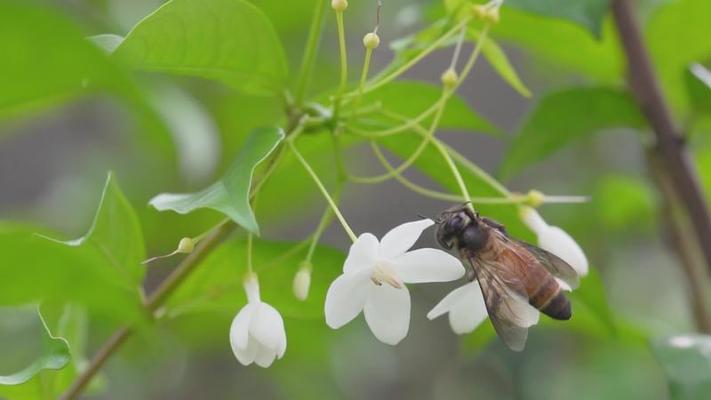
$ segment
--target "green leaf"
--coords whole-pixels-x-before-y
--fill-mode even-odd
[[[680,335],[655,340],[651,344],[654,355],[663,366],[669,381],[669,385],[672,399],[699,399],[707,397],[711,390],[711,336],[705,335]]]
[[[548,94],[542,99],[528,117],[510,146],[501,168],[501,177],[508,178],[519,172],[525,167],[546,157],[577,139],[595,134],[601,130],[620,127],[641,128],[645,126],[644,119],[635,103],[627,93],[614,89],[603,87],[593,87],[591,88],[572,88]]]
[[[120,189],[111,172],[107,179],[96,215],[92,225],[87,233],[80,238],[63,243],[72,246],[80,247],[84,246],[97,248],[115,268],[125,276],[124,281],[130,286],[139,287],[146,272],[142,262],[145,258],[145,250],[141,228],[135,211]]]
[[[170,136],[158,116],[147,103],[127,72],[115,65],[102,51],[85,39],[84,35],[72,21],[53,12],[51,8],[37,6],[34,2],[2,1],[0,8],[0,54],[4,54],[0,69],[0,119],[25,115],[67,102],[81,96],[106,92],[116,96],[128,105],[132,114],[139,122],[141,129],[136,136],[149,142],[151,152],[170,153]],[[17,130],[0,130],[0,136]]]
[[[272,153],[285,136],[283,130],[273,127],[256,129],[250,134],[235,161],[222,178],[204,190],[195,193],[183,194],[172,194],[168,193],[160,194],[150,200],[150,204],[160,211],[171,210],[181,214],[185,214],[201,208],[210,208],[221,212],[249,231],[258,234],[259,228],[249,202],[252,177],[255,168]]]
[[[657,73],[665,93],[677,110],[686,111],[689,105],[684,83],[684,73],[690,64],[708,59],[711,55],[711,41],[703,39],[711,36],[711,25],[708,20],[711,13],[711,2],[704,0],[680,0],[670,2],[656,9],[647,24],[645,31],[650,53],[653,58]]]
[[[586,28],[596,37],[600,37],[602,28],[602,22],[608,10],[610,0],[578,0],[574,1],[566,0],[508,0],[505,4],[509,6],[544,16],[549,17],[564,19],[580,25]]]
[[[54,336],[39,311],[35,313],[40,319],[42,327],[42,339],[41,354],[37,357],[35,361],[22,370],[10,375],[0,375],[0,395],[4,391],[2,386],[12,386],[21,385],[27,383],[43,370],[58,370],[63,368],[71,361],[69,345],[67,341],[61,337]]]
[[[440,100],[442,92],[440,87],[425,82],[415,81],[394,81],[374,91],[364,94],[359,105],[364,107],[370,104],[381,103],[383,109],[411,118],[415,118]],[[446,129],[467,130],[495,134],[500,133],[490,122],[479,115],[471,108],[461,96],[455,94],[448,101],[447,106],[441,118],[440,126]],[[400,125],[387,118],[379,118],[372,122],[387,126]]]
[[[562,20],[546,18],[512,8],[507,8],[502,12],[501,21],[493,27],[492,34],[500,43],[513,44],[526,50],[524,54],[533,59],[529,63],[538,66],[539,70],[548,74],[556,74],[560,71],[580,74],[593,79],[599,83],[619,83],[623,78],[626,64],[617,39],[616,31],[610,19],[604,21],[602,38],[596,39],[581,27]]]
[[[598,215],[597,222],[610,231],[628,234],[632,230],[639,230],[645,228],[650,228],[655,216],[656,208],[655,196],[650,184],[640,179],[622,175],[609,175],[600,178],[597,187],[593,196]]]
[[[138,69],[199,77],[216,80],[249,94],[278,94],[284,87],[287,75],[287,66],[285,52],[270,21],[258,8],[243,0],[171,0],[137,24],[128,34],[114,53],[117,58]]]
[[[698,112],[707,113],[711,113],[711,72],[707,68],[700,64],[692,64],[685,72],[685,80],[687,92],[693,109]]]
[[[62,242],[36,233],[36,229],[20,225],[0,224],[0,253],[4,255],[0,267],[0,305],[16,305],[43,299],[61,302],[73,301],[123,321],[137,319],[143,311],[140,293],[144,270],[141,263],[145,256],[141,231],[135,213],[109,174],[94,222],[88,233],[81,238],[73,241]]]
[[[254,242],[252,258],[255,271],[259,277],[261,300],[276,307],[284,316],[296,318],[322,318],[326,292],[330,284],[341,272],[345,257],[342,252],[323,246],[318,246],[312,259],[313,269],[309,297],[303,302],[296,300],[291,290],[293,278],[306,252],[306,246],[292,243],[259,240]],[[169,315],[179,315],[185,313],[213,311],[230,313],[234,315],[247,303],[242,284],[246,272],[246,241],[234,239],[215,249],[165,304]]]
[[[497,43],[490,37],[482,44],[482,53],[486,58],[489,63],[504,81],[505,81],[514,89],[524,97],[531,97],[531,92],[521,80],[518,74],[505,53]],[[470,28],[469,33],[475,41],[480,38],[480,32]]]

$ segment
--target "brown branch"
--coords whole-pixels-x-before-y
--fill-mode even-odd
[[[697,172],[689,157],[684,140],[673,121],[670,109],[663,96],[640,32],[630,0],[612,0],[612,11],[628,63],[628,83],[635,98],[655,134],[656,140],[654,151],[658,153],[664,169],[668,174],[674,191],[680,199],[680,203],[689,218],[695,234],[695,239],[704,256],[706,266],[711,272],[711,215],[700,185]]]
[[[192,253],[190,253],[158,287],[150,296],[146,303],[146,308],[152,314],[161,306],[163,302],[218,244],[222,242],[237,226],[231,221],[219,225],[200,242]],[[71,400],[76,399],[86,386],[104,365],[111,355],[115,353],[132,333],[132,329],[128,327],[121,327],[111,336],[97,352],[83,372],[79,375],[68,389],[61,395],[60,400]]]
[[[663,237],[679,259],[680,266],[686,278],[686,285],[688,289],[688,299],[696,326],[699,331],[705,333],[711,333],[711,315],[708,305],[703,266],[699,263],[700,259],[700,252],[695,240],[689,235],[692,231],[689,226],[690,222],[688,217],[683,211],[680,200],[675,191],[669,176],[665,171],[659,155],[653,151],[647,151],[647,162],[650,175],[654,178],[662,196],[661,212]]]

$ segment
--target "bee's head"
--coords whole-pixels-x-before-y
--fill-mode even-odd
[[[449,250],[456,244],[459,236],[467,227],[478,224],[478,216],[468,206],[464,205],[449,209],[442,212],[435,222],[437,223],[436,239],[440,246]]]

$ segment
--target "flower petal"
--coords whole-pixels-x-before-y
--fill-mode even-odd
[[[261,345],[271,350],[275,353],[286,336],[282,317],[276,309],[270,305],[262,302],[255,311],[252,317],[252,320],[249,327],[250,333]]]
[[[395,258],[390,261],[396,274],[403,282],[410,283],[439,282],[445,282],[455,280],[461,278],[466,271],[459,260],[446,252],[436,249],[428,248],[424,248],[407,252]]]
[[[248,343],[249,327],[254,308],[252,305],[248,304],[240,310],[233,320],[230,330],[230,341],[233,348],[246,349]]]
[[[337,329],[354,319],[362,310],[371,289],[374,286],[370,280],[371,272],[367,270],[362,270],[354,273],[344,274],[335,279],[330,286],[327,293],[325,303],[325,316],[327,325],[333,329]]]
[[[477,282],[470,282],[451,291],[427,314],[427,318],[431,320],[436,318],[452,310],[453,307],[463,298],[464,298],[470,288],[471,285],[476,285],[477,291],[479,287]]]
[[[474,331],[488,316],[482,293],[477,282],[473,282],[464,286],[466,289],[461,299],[454,305],[449,313],[449,319],[450,325],[455,333],[460,334],[465,334]]]
[[[538,233],[542,230],[546,228],[548,225],[538,212],[532,207],[523,206],[520,210],[520,215],[522,220],[533,232]]]
[[[417,221],[402,224],[389,231],[381,240],[379,250],[381,259],[390,259],[401,255],[411,248],[421,235],[423,231],[435,223],[430,219],[425,219]]]
[[[372,233],[362,233],[350,247],[347,258],[344,264],[343,271],[345,273],[349,273],[364,269],[372,269],[378,256],[378,249],[379,243],[377,238]]]
[[[265,346],[260,346],[257,350],[256,355],[254,361],[258,366],[265,368],[269,367],[272,364],[276,357],[276,351],[272,349],[264,347]]]
[[[588,261],[583,251],[574,239],[566,232],[560,228],[555,226],[549,226],[538,233],[538,239],[539,247],[556,255],[565,261],[578,272],[579,276],[586,276],[588,272]]]
[[[246,366],[251,364],[254,361],[257,354],[258,348],[260,346],[251,336],[248,340],[247,345],[244,349],[236,348],[234,344],[232,345],[233,351],[237,359],[241,364]]]
[[[408,289],[404,286],[398,289],[386,284],[372,288],[364,307],[364,313],[366,321],[371,330],[378,340],[386,344],[395,345],[401,341],[407,334],[409,329],[410,315],[410,297]]]

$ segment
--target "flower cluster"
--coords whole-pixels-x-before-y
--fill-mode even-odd
[[[353,320],[362,312],[368,326],[376,338],[386,344],[395,345],[405,338],[409,329],[411,301],[407,284],[453,281],[464,277],[465,269],[458,259],[441,250],[429,248],[411,249],[424,231],[435,223],[429,218],[396,226],[379,240],[372,233],[362,233],[353,243],[343,266],[343,273],[334,280],[327,291],[324,309],[326,324],[333,329],[338,329]],[[260,300],[257,277],[251,273],[243,282],[249,303],[234,318],[229,338],[237,358],[244,366],[253,363],[266,368],[276,359],[283,357],[286,347],[286,337],[282,318],[274,308]],[[431,320],[447,313],[452,330],[459,335],[474,331],[487,317],[487,311],[478,281],[472,281],[452,291],[439,302],[426,316]],[[522,206],[521,219],[537,236],[537,244],[542,248],[560,257],[574,268],[581,277],[587,274],[588,261],[578,245],[563,229],[548,225],[534,209]],[[539,311],[522,302],[521,323],[527,327],[538,323]],[[308,268],[301,268],[298,274],[303,275]],[[301,299],[306,294],[296,290]],[[297,277],[296,282],[302,281],[304,277]]]

